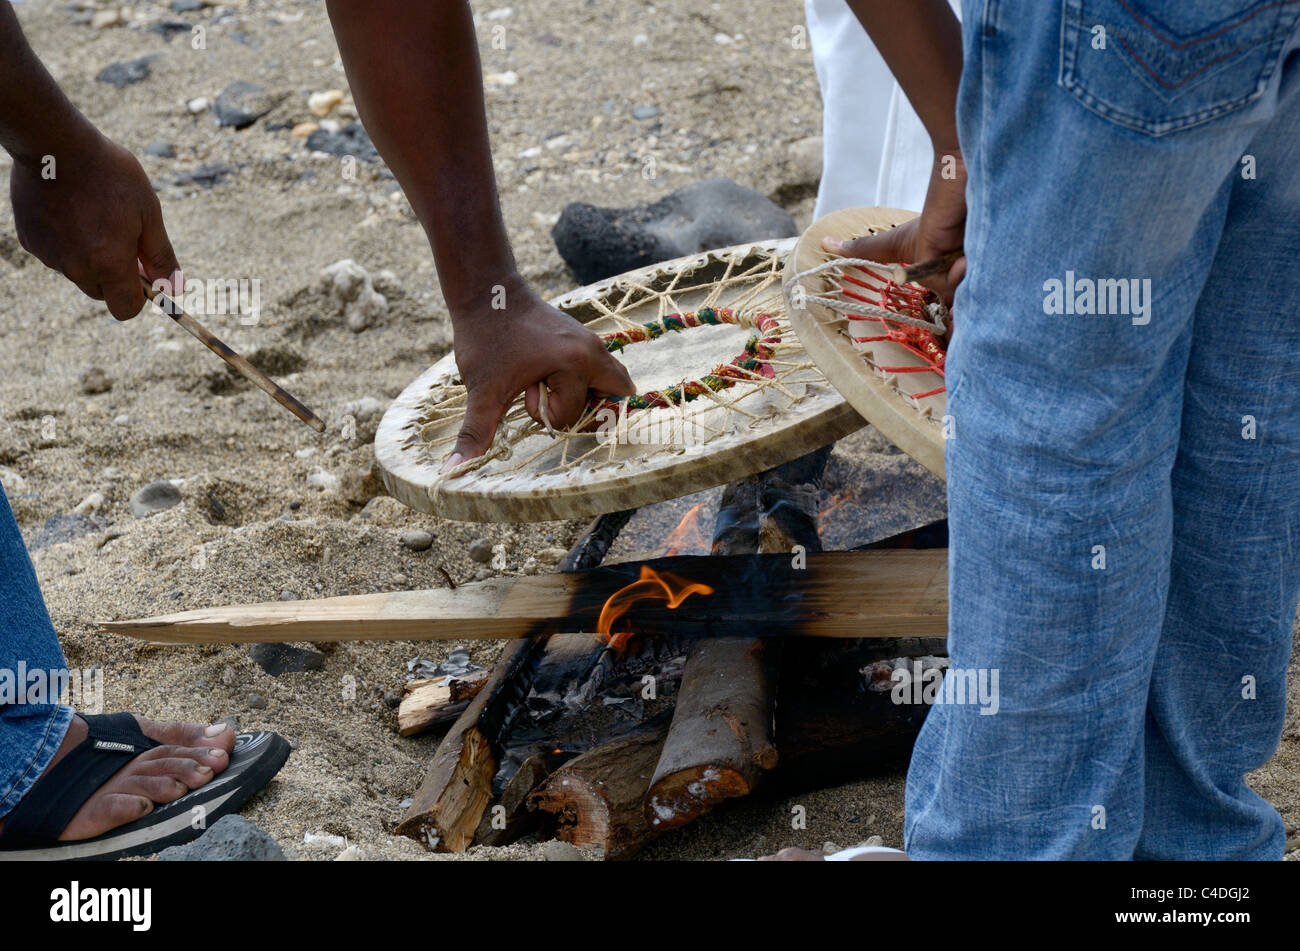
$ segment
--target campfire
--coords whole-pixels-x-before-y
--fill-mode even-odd
[[[847,781],[904,763],[926,708],[892,702],[888,672],[899,666],[943,667],[944,638],[781,638],[756,629],[751,636],[701,636],[685,619],[727,607],[704,567],[720,556],[753,556],[756,565],[821,552],[824,535],[854,539],[853,548],[946,547],[946,523],[881,538],[880,526],[864,519],[853,485],[826,486],[830,447],[713,492],[596,518],[559,568],[564,572],[586,571],[604,563],[638,567],[638,574],[603,600],[594,633],[550,633],[509,641],[492,671],[409,684],[399,717],[405,734],[453,721],[399,829],[433,849],[460,852],[476,844],[504,845],[528,834],[553,836],[612,858],[626,858],[668,830],[682,827],[725,802],[761,790],[808,788]],[[695,576],[646,561],[707,552],[707,558],[677,558],[671,566],[698,565]],[[676,633],[672,612],[683,619]]]

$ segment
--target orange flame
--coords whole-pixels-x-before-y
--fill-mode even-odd
[[[622,650],[633,635],[630,631],[613,633],[613,624],[628,611],[635,602],[646,599],[665,600],[669,609],[677,609],[691,594],[710,595],[715,591],[711,586],[700,583],[691,582],[666,572],[661,574],[643,564],[638,580],[627,585],[609,597],[603,606],[598,619],[597,630],[615,649]]]
[[[845,490],[832,497],[818,514],[818,528],[819,532],[824,529],[831,515],[839,508],[852,498],[852,491]]]
[[[665,556],[675,556],[687,551],[709,551],[710,543],[704,536],[700,526],[700,515],[704,503],[700,503],[690,509],[666,540]]]

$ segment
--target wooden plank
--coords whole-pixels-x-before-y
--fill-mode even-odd
[[[675,611],[656,599],[637,603],[625,618],[642,636],[674,632],[688,637],[753,636],[880,637],[944,635],[947,627],[947,549],[808,552],[805,563],[787,554],[740,556],[680,556],[633,564],[612,565],[575,573],[503,578],[446,589],[359,595],[295,602],[274,602],[203,609],[141,620],[100,622],[104,631],[173,644],[365,640],[420,640],[502,638],[554,632],[596,630],[600,609],[612,594],[639,579],[641,567],[714,587],[712,595],[691,595]]]

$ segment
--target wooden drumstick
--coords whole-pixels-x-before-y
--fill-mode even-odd
[[[964,255],[964,249],[958,248],[939,257],[908,266],[894,265],[889,269],[891,278],[897,284],[912,283],[925,278],[946,273],[956,261]]]
[[[151,282],[141,276],[147,297],[159,306],[161,310],[253,384],[267,393],[276,401],[317,432],[324,433],[327,425],[299,400],[277,384],[208,330],[194,318],[184,312],[176,301],[153,286]]]

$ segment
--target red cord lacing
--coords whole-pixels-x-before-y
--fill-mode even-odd
[[[844,313],[849,321],[872,321],[884,328],[884,333],[867,336],[857,336],[850,332],[850,338],[855,344],[890,340],[924,361],[924,366],[878,366],[883,371],[897,373],[917,373],[934,372],[942,381],[944,377],[945,348],[935,334],[922,328],[891,321],[883,317]],[[864,266],[858,265],[852,269],[866,275],[866,280],[846,273],[843,278],[845,283],[863,289],[859,292],[843,286],[842,293],[846,297],[887,310],[920,319],[927,319],[925,304],[933,292],[917,284],[901,285]],[[945,392],[943,384],[931,390],[912,394],[915,400]]]

